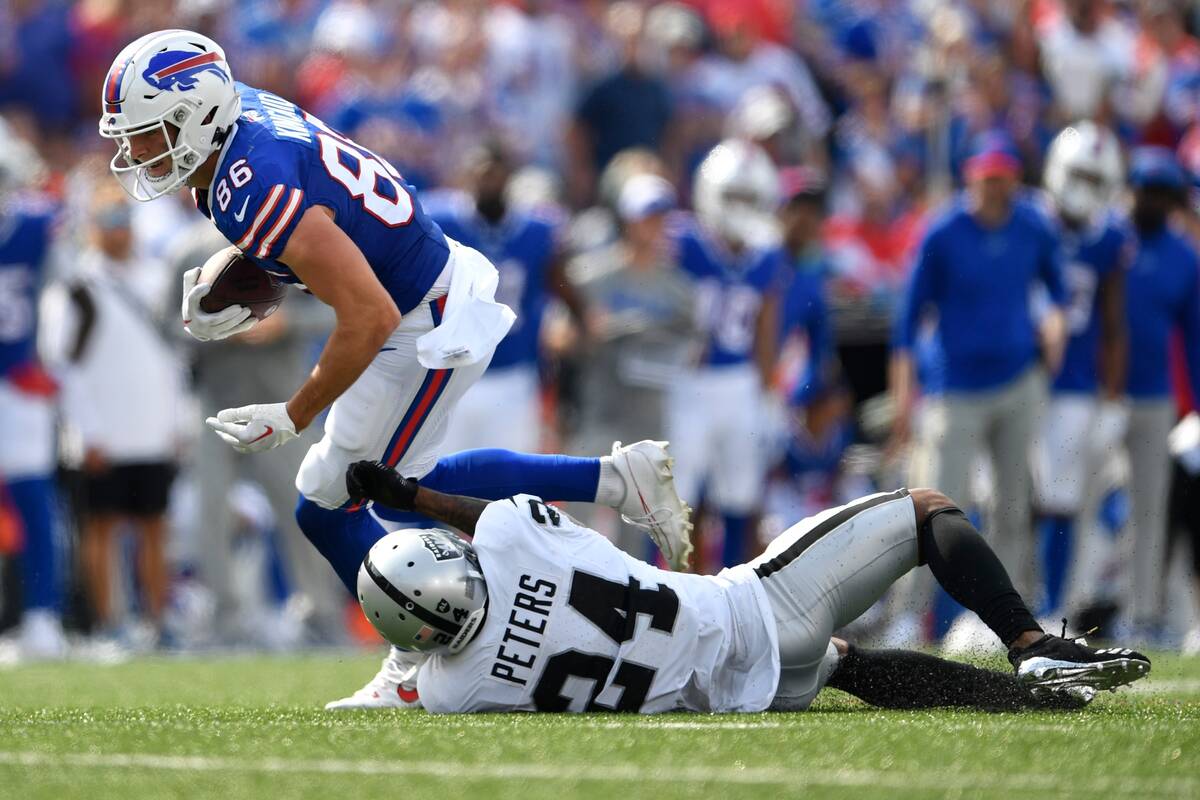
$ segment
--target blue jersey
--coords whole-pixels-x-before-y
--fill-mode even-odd
[[[1137,240],[1133,261],[1127,274],[1126,301],[1130,357],[1127,378],[1127,392],[1133,398],[1164,398],[1170,396],[1169,340],[1173,332],[1179,331],[1184,343],[1190,380],[1194,397],[1200,400],[1200,277],[1195,249],[1180,235],[1168,228],[1159,233]]]
[[[50,246],[52,215],[48,206],[22,202],[0,212],[0,378],[7,377],[18,368],[36,362],[37,296],[44,261]]]
[[[752,360],[759,313],[767,292],[776,290],[783,275],[784,254],[781,249],[752,250],[736,256],[699,228],[693,220],[678,218],[672,221],[672,236],[680,266],[695,279],[696,312],[700,330],[708,337],[701,364],[705,366],[729,366],[747,363]]]
[[[441,230],[425,213],[411,188],[392,165],[338,133],[287,100],[238,83],[242,112],[222,148],[211,187],[195,192],[198,207],[226,238],[265,270],[288,282],[301,283],[288,266],[278,260],[305,210],[317,204],[333,210],[335,223],[356,245],[403,314],[415,308],[431,288],[448,260],[449,247]]]
[[[931,308],[938,313],[937,333],[945,363],[944,384],[946,391],[980,391],[998,387],[1017,377],[1037,359],[1038,339],[1029,298],[1037,281],[1043,283],[1055,304],[1065,305],[1058,237],[1046,217],[1029,202],[1017,200],[1007,221],[994,230],[980,225],[962,202],[956,203],[931,225],[918,251],[917,259],[896,327],[896,346],[911,351],[923,316]]]
[[[547,298],[546,289],[551,268],[557,252],[557,224],[548,216],[511,209],[497,225],[491,225],[477,213],[472,198],[463,193],[445,193],[430,198],[429,213],[449,237],[481,252],[497,267],[500,276],[495,300],[509,306],[517,315],[517,320],[496,349],[489,369],[535,364],[538,358],[540,329]]]
[[[1126,229],[1113,219],[1103,224],[1078,232],[1067,229],[1062,230],[1063,274],[1068,300],[1065,316],[1069,334],[1060,371],[1052,385],[1052,391],[1094,393],[1098,387],[1098,358],[1099,338],[1098,287],[1106,277],[1126,263],[1130,239]]]
[[[807,338],[808,356],[804,373],[797,382],[791,401],[794,405],[806,404],[815,394],[825,388],[822,384],[827,360],[832,343],[832,336],[827,304],[825,298],[825,276],[815,269],[798,268],[793,271],[783,296],[781,312],[781,338],[788,338],[794,331],[802,330]]]

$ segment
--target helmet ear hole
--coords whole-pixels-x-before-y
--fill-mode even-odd
[[[205,126],[209,125],[213,121],[216,116],[218,109],[215,105],[208,113],[203,120],[201,124]]]

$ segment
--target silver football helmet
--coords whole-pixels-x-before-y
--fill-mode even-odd
[[[1121,183],[1123,175],[1120,147],[1113,133],[1097,123],[1085,120],[1062,130],[1052,142],[1047,155],[1043,179],[1044,186],[1059,212],[1068,219],[1078,222],[1091,222],[1108,207]]]
[[[402,650],[429,652],[440,650],[456,653],[468,643],[484,622],[487,606],[487,589],[474,548],[462,538],[441,529],[406,529],[387,534],[370,549],[360,568],[357,579],[357,595],[364,613],[376,630],[391,644]]]
[[[694,183],[693,200],[696,214],[701,224],[735,246],[751,248],[766,248],[778,243],[779,231],[776,215],[780,199],[780,189],[777,171],[768,155],[755,144],[739,139],[727,139],[712,149],[698,168]]]

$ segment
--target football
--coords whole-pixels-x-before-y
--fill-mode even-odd
[[[268,273],[246,258],[237,247],[231,246],[212,255],[202,267],[198,282],[210,284],[212,288],[200,301],[200,309],[211,314],[233,305],[241,305],[249,308],[253,317],[262,320],[274,312],[286,296],[286,285],[276,277]]]

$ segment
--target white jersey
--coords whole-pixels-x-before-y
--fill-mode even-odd
[[[488,589],[488,613],[480,633],[459,654],[433,654],[420,668],[416,684],[423,707],[437,713],[501,711],[632,711],[651,713],[670,711],[752,712],[767,709],[776,692],[780,671],[775,621],[762,585],[749,567],[739,566],[712,577],[666,572],[626,555],[604,538],[530,495],[490,503],[477,522],[474,544]]]

